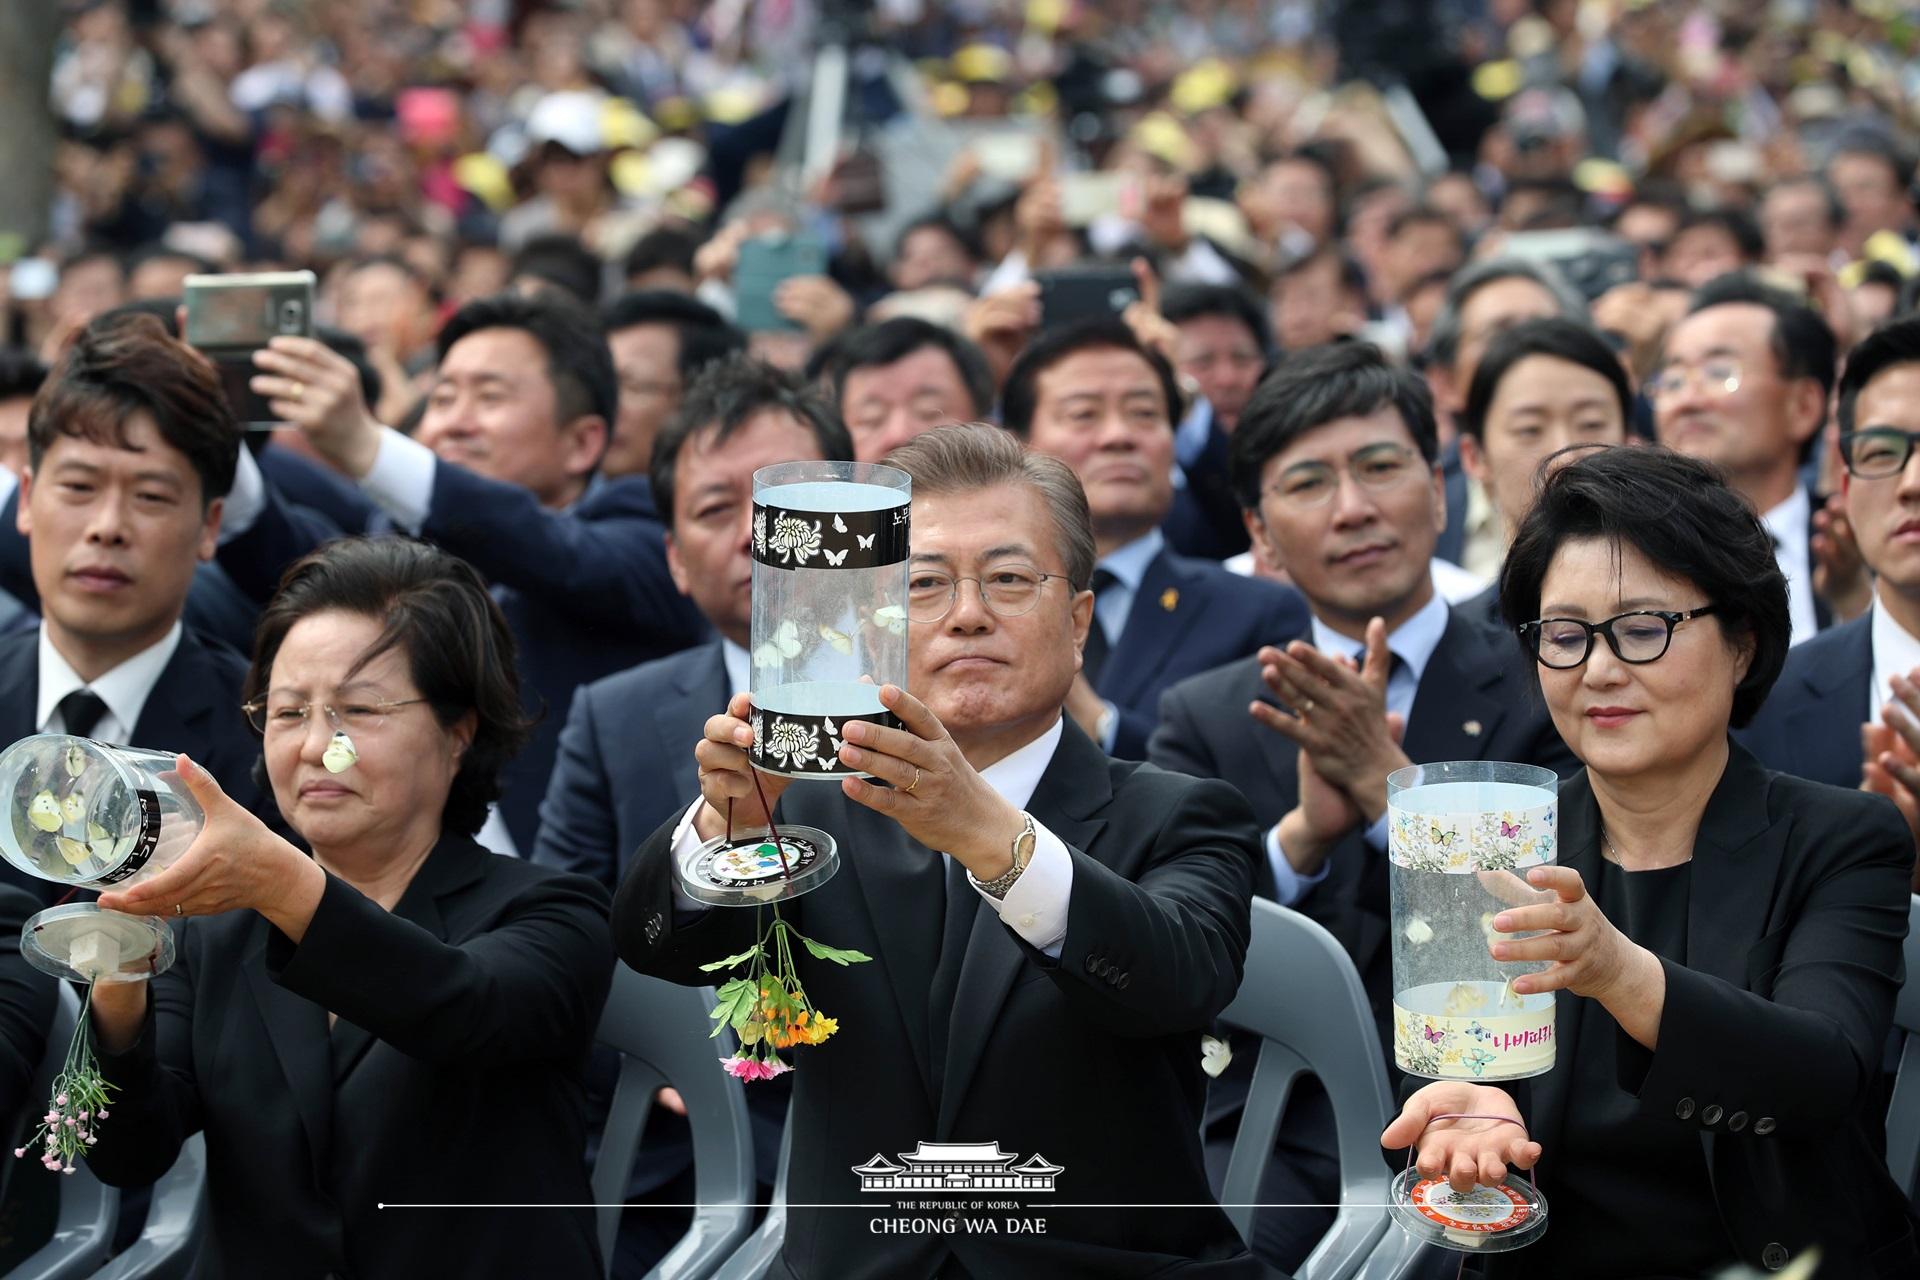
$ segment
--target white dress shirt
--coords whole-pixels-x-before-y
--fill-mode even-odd
[[[980,891],[980,896],[1010,928],[1043,954],[1057,960],[1064,942],[1073,876],[1073,863],[1064,843],[1035,819],[1036,842],[1029,864],[1002,900]],[[982,779],[1015,808],[1026,809],[1063,736],[1064,722],[1058,719],[1042,736],[980,772]],[[696,799],[676,826],[670,854],[678,866],[701,844],[694,820],[704,800]],[[684,893],[676,883],[676,902],[682,910],[705,910],[705,906]]]
[[[40,733],[63,733],[68,731],[58,710],[60,702],[74,690],[89,689],[105,704],[106,710],[87,737],[117,745],[127,745],[152,690],[180,644],[184,628],[178,620],[161,640],[91,681],[84,681],[52,644],[43,621],[39,630],[38,657],[38,697],[35,722]]]
[[[1408,719],[1424,670],[1445,633],[1450,607],[1437,592],[1423,608],[1387,636],[1389,652],[1400,660],[1392,666],[1385,697],[1386,710]],[[1330,863],[1324,861],[1316,873],[1306,876],[1294,870],[1279,842],[1278,823],[1268,833],[1266,846],[1276,885],[1276,899],[1283,905],[1291,905],[1329,874]],[[1328,655],[1363,661],[1365,644],[1334,631],[1316,615],[1312,618],[1312,641],[1315,648]],[[1384,811],[1365,831],[1365,840],[1374,850],[1385,850],[1389,818]]]
[[[1882,723],[1884,707],[1894,700],[1890,683],[1893,676],[1909,677],[1920,665],[1920,640],[1900,625],[1880,602],[1877,593],[1871,610],[1870,637],[1872,664],[1868,718],[1875,723]]]
[[[1796,483],[1790,497],[1764,514],[1762,519],[1775,541],[1776,562],[1787,581],[1792,629],[1790,644],[1797,645],[1817,634],[1818,625],[1814,604],[1810,543],[1811,502],[1806,489]]]

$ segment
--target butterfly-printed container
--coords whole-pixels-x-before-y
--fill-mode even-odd
[[[755,768],[794,779],[859,776],[837,760],[847,720],[866,720],[897,727],[899,721],[879,702],[879,687],[889,683],[906,688],[908,671],[907,594],[911,481],[904,471],[880,464],[814,461],[777,464],[754,472],[752,620],[750,646]]]
[[[1492,760],[1413,765],[1388,776],[1388,839],[1394,1004],[1394,1053],[1401,1070],[1427,1078],[1499,1081],[1542,1074],[1554,1066],[1555,1001],[1552,993],[1517,994],[1511,979],[1547,967],[1541,962],[1497,962],[1488,950],[1493,941],[1526,938],[1532,934],[1495,932],[1492,921],[1503,910],[1553,899],[1524,880],[1529,868],[1554,862],[1557,851],[1557,776],[1549,769]]]
[[[0,753],[0,796],[10,807],[5,821],[0,821],[0,857],[27,875],[72,889],[121,890],[158,874],[187,850],[204,824],[204,814],[177,774],[174,754],[123,747],[72,736],[46,734],[22,739]],[[33,916],[22,931],[21,952],[37,969],[63,979],[102,982],[143,980],[169,967],[174,955],[173,934],[163,920],[105,911],[90,901],[52,907]]]

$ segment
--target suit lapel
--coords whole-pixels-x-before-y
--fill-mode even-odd
[[[1851,761],[1854,768],[1842,772],[1858,773],[1862,758],[1859,726],[1870,718],[1873,658],[1870,613],[1858,623],[1846,624],[1857,628],[1839,659],[1807,670],[1804,678],[1809,697],[1787,716],[1789,739],[1794,745],[1799,771],[1810,777],[1829,776],[1833,760]]]
[[[443,942],[450,940],[442,912],[442,900],[468,887],[482,877],[486,858],[492,856],[469,838],[446,834],[417,872],[391,913],[396,917],[410,921]],[[376,1038],[367,1030],[341,1017],[335,1021],[330,1037],[333,1084],[336,1088],[359,1064]]]
[[[1121,706],[1132,705],[1176,651],[1183,636],[1199,619],[1206,603],[1199,596],[1199,583],[1183,575],[1164,550],[1150,562],[1136,591],[1122,632],[1108,658],[1099,690],[1103,697]]]
[[[331,1137],[332,1085],[329,1075],[329,1045],[327,1012],[315,1003],[278,985],[269,975],[265,955],[268,924],[262,918],[254,924],[243,965],[249,989],[258,1008],[275,1055],[286,1078],[293,1104],[307,1133],[315,1180],[324,1186]]]
[[[1421,676],[1406,726],[1404,750],[1411,761],[1426,762],[1483,758],[1508,707],[1496,694],[1505,666],[1492,650],[1487,637],[1460,610],[1450,610],[1447,625]]]
[[[185,630],[170,661],[156,680],[131,734],[131,744],[149,749],[180,751],[190,742],[205,741],[205,735],[196,733],[214,710],[214,694],[220,683],[207,672],[203,646],[191,630]]]
[[[1569,1100],[1566,1092],[1573,1075],[1572,1065],[1578,1055],[1579,1021],[1572,998],[1561,992],[1556,998],[1555,1020],[1556,1064],[1565,1068],[1551,1071],[1533,1080],[1534,1100],[1531,1133],[1549,1155],[1563,1149],[1562,1139]],[[1598,882],[1600,856],[1598,808],[1585,770],[1563,783],[1559,795],[1559,864],[1579,871],[1584,885],[1593,886]]]
[[[933,1093],[927,1017],[937,939],[925,937],[927,913],[917,909],[928,890],[929,879],[923,878],[926,858],[938,856],[907,844],[912,843],[896,823],[861,805],[850,804],[837,794],[830,798],[832,817],[818,825],[847,833],[840,849],[844,871],[854,879],[868,915],[908,1038],[929,1098]]]
[[[707,718],[724,710],[729,696],[729,681],[720,644],[716,642],[707,648],[707,661],[686,663],[677,684],[677,694],[662,700],[655,709],[661,740],[669,746],[667,753],[675,797],[690,797],[698,793],[697,762],[683,744],[688,725],[702,725]]]
[[[1755,939],[1762,937],[1790,825],[1770,823],[1766,799],[1771,785],[1765,769],[1744,747],[1731,743],[1728,764],[1702,816],[1691,873],[1687,952],[1687,966],[1719,978],[1743,990],[1748,986],[1747,961]]]
[[[951,1138],[953,1124],[1002,1006],[1027,956],[995,911],[975,896],[972,904],[975,915],[949,1019],[949,1030],[936,1134],[943,1140]],[[1106,808],[1113,797],[1106,756],[1071,721],[1067,721],[1059,744],[1028,805],[1026,811],[1071,849],[1087,852],[1106,822],[1095,815]]]
[[[5,638],[0,644],[0,715],[4,716],[3,724],[18,737],[28,736],[38,731],[37,709],[38,691],[38,628]]]

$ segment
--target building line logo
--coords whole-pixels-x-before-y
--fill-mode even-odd
[[[980,1191],[1053,1192],[1057,1176],[1064,1172],[1064,1167],[1050,1163],[1038,1152],[1016,1166],[1017,1153],[1002,1152],[997,1141],[982,1143],[933,1143],[920,1140],[914,1153],[900,1153],[898,1164],[877,1153],[864,1163],[850,1167],[861,1178],[861,1191],[885,1192],[905,1190],[938,1191],[957,1193]]]

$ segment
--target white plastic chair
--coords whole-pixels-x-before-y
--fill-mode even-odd
[[[733,1050],[731,1032],[709,1040],[713,990],[683,987],[641,974],[618,962],[596,1038],[623,1055],[591,1182],[596,1204],[599,1241],[609,1274],[613,1267],[622,1199],[655,1094],[663,1085],[677,1089],[686,1105],[693,1143],[697,1209],[687,1232],[649,1274],[650,1280],[706,1280],[734,1251],[750,1230],[755,1186],[749,1117],[740,1085],[720,1070],[716,1059]]]
[[[145,1224],[137,1241],[96,1274],[92,1280],[188,1280],[193,1274],[206,1221],[206,1155],[204,1135],[196,1133],[186,1140],[173,1166],[154,1184]]]
[[[714,1280],[759,1280],[768,1274],[784,1243],[788,1179],[793,1121],[792,1104],[783,1127],[772,1200],[766,1216],[742,1245],[715,1274]]]

